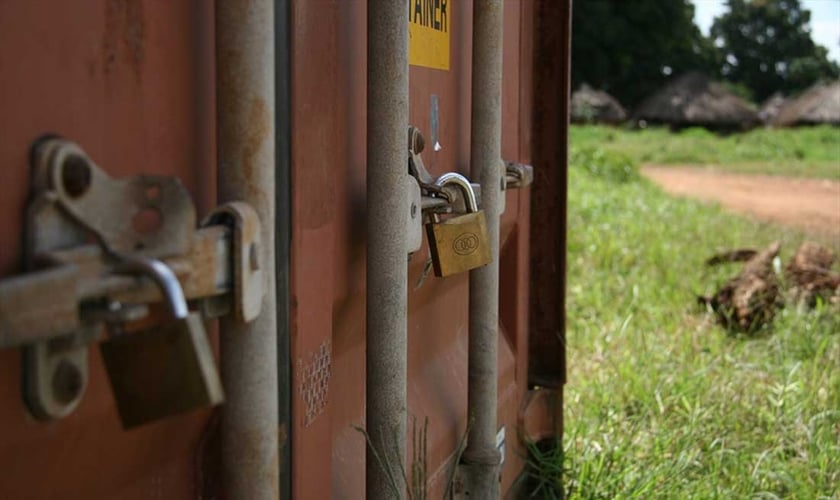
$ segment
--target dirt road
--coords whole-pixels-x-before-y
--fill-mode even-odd
[[[776,176],[732,174],[713,169],[672,166],[644,166],[641,172],[671,194],[691,197],[706,201],[713,201],[732,211],[753,216],[760,220],[777,222],[792,227],[798,228],[815,235],[828,236],[840,246],[840,182],[828,180],[780,177]]]

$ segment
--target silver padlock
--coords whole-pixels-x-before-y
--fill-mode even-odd
[[[99,346],[106,367],[119,414],[124,427],[128,428],[195,409],[216,405],[224,401],[222,386],[211,348],[200,315],[189,312],[181,285],[172,271],[159,260],[140,258],[127,258],[119,268],[120,273],[147,276],[160,287],[173,319],[158,326],[133,333],[114,335]]]

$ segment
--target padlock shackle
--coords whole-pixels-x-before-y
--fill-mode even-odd
[[[120,256],[121,262],[117,265],[116,272],[120,274],[139,275],[145,276],[151,279],[160,287],[163,297],[175,319],[185,319],[189,314],[187,304],[183,290],[174,272],[165,264],[159,260],[133,256]]]
[[[474,213],[479,211],[474,190],[468,179],[461,174],[450,172],[451,173],[446,173],[437,178],[434,184],[438,187],[442,187],[448,184],[453,184],[460,188],[465,198],[465,203],[467,211]]]

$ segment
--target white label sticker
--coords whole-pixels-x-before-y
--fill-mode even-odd
[[[496,436],[496,446],[500,453],[501,458],[500,459],[500,466],[504,464],[505,460],[505,426],[502,426],[498,432]]]

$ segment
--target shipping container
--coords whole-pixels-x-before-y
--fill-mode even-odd
[[[430,268],[430,245],[424,229],[420,248],[405,255],[405,407],[395,408],[406,428],[385,440],[386,429],[368,429],[371,386],[388,381],[366,380],[366,369],[383,360],[368,354],[373,303],[366,287],[372,273],[390,271],[369,265],[370,213],[382,210],[383,220],[418,229],[421,223],[368,204],[371,121],[394,110],[391,101],[374,102],[370,68],[408,62],[407,117],[425,140],[419,156],[432,178],[455,171],[478,183],[471,157],[476,83],[472,79],[476,57],[474,19],[500,11],[501,63],[500,125],[501,159],[509,164],[499,224],[497,342],[494,445],[498,451],[500,494],[513,497],[528,491],[525,442],[558,443],[562,434],[566,168],[569,80],[570,0],[408,0],[396,33],[409,39],[407,54],[377,53],[369,33],[390,33],[390,1],[331,0],[90,0],[82,2],[5,0],[0,3],[0,159],[3,163],[0,195],[0,411],[0,498],[364,498],[373,452],[386,458],[405,445],[404,462],[387,464],[425,484],[429,498],[469,493],[458,468],[474,416],[468,413],[468,380],[486,378],[487,372],[470,373],[470,272],[437,278]],[[189,284],[180,277],[176,244],[155,233],[185,220],[192,226],[180,235],[233,245],[235,231],[198,233],[198,224],[219,204],[241,198],[256,208],[264,236],[245,269],[267,271],[265,298],[254,331],[236,324],[235,312],[221,307],[222,321],[206,319],[206,327],[225,392],[225,402],[126,428],[115,403],[116,385],[97,345],[118,337],[112,324],[107,335],[76,281],[60,281],[76,247],[101,248],[92,258],[105,263],[97,280],[128,272],[114,264],[127,252],[164,260],[181,280],[192,310],[210,311],[215,301],[189,295],[203,269],[192,258]],[[37,343],[35,326],[47,324],[62,335],[64,303],[74,304],[88,334]],[[217,283],[205,285],[232,297],[239,254],[216,248],[207,254],[228,260],[216,264]],[[81,182],[70,159],[55,167],[43,144],[77,145],[95,168],[81,167]],[[154,204],[151,223],[135,213],[142,203],[184,198],[165,178],[178,178],[195,211]],[[137,292],[123,303],[150,302],[146,326],[173,321],[155,294]],[[458,204],[425,186],[415,216],[430,221],[433,208]],[[147,201],[120,203],[130,190],[112,180],[131,177],[146,187]],[[409,132],[403,128],[401,158],[394,171],[409,172]],[[38,202],[59,208],[43,217],[60,222],[61,230],[32,215]],[[116,243],[121,230],[145,235],[126,250]],[[154,287],[150,282],[122,279],[108,289]],[[59,168],[63,175],[44,181],[38,168]],[[79,353],[71,367],[57,360],[67,352]],[[37,408],[44,391],[58,407]],[[386,360],[375,374],[401,367]],[[478,204],[492,196],[483,185]],[[53,189],[59,200],[40,196]]]

